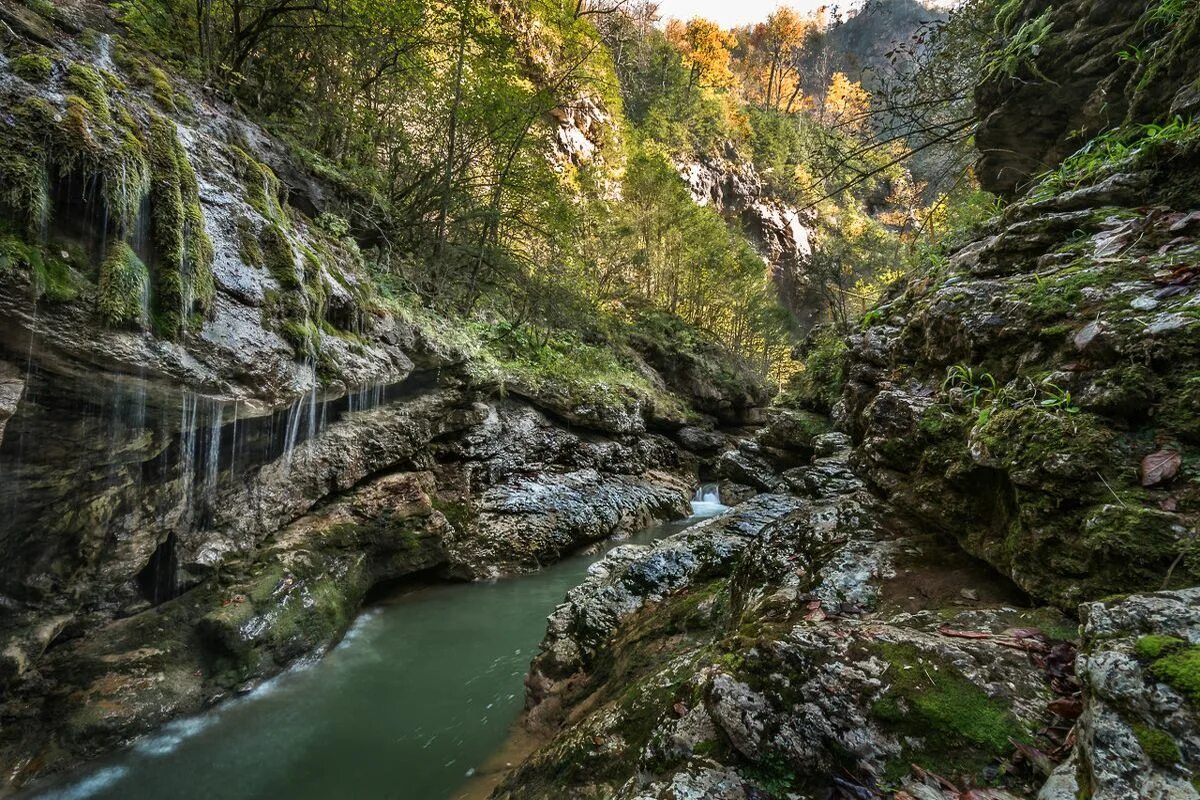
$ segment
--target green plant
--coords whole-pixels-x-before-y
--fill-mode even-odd
[[[1017,78],[1022,69],[1026,69],[1041,80],[1053,83],[1037,66],[1036,59],[1050,38],[1052,31],[1051,15],[1054,9],[1048,9],[1039,16],[1026,22],[1011,35],[1000,49],[987,55],[983,72],[983,81],[990,81],[1003,76],[1009,79]]]
[[[1178,115],[1165,122],[1125,126],[1108,130],[1089,141],[1054,169],[1040,176],[1038,185],[1033,194],[1035,199],[1042,199],[1090,183],[1129,161],[1146,157],[1167,146],[1177,146],[1200,141],[1200,126],[1195,119],[1185,119]]]
[[[1040,407],[1064,412],[1068,414],[1078,414],[1081,409],[1074,404],[1071,392],[1047,380],[1042,382],[1040,389],[1042,396],[1039,402]]]
[[[953,390],[960,390],[965,399],[969,399],[971,410],[978,410],[984,400],[994,395],[998,387],[995,378],[991,373],[984,371],[977,371],[970,366],[959,364],[949,368],[945,379],[942,385],[942,391],[947,394]]]

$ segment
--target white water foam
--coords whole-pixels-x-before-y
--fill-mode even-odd
[[[39,800],[85,800],[114,785],[124,778],[130,771],[125,767],[112,767],[102,769],[82,780],[67,787],[40,796]]]
[[[714,483],[706,483],[699,487],[691,503],[693,515],[701,517],[715,516],[727,511],[729,507],[721,503],[720,499],[719,486]]]

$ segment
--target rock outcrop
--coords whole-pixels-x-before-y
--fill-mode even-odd
[[[995,70],[975,91],[981,122],[974,135],[981,157],[977,172],[985,189],[1009,195],[1028,186],[1031,178],[1052,168],[1096,135],[1125,123],[1162,123],[1177,115],[1188,118],[1200,110],[1200,91],[1193,79],[1200,71],[1200,58],[1196,51],[1197,17],[1194,7],[1186,3],[1132,3],[1103,0],[1072,0],[1060,3],[1040,0],[1006,4],[1002,24],[1006,42],[997,44],[997,59],[1006,59],[1007,67]]]
[[[811,323],[817,318],[815,297],[805,270],[812,252],[812,220],[802,211],[766,193],[755,170],[728,145],[724,157],[702,156],[690,161],[677,163],[676,167],[696,202],[702,205],[710,205],[745,232],[770,268],[781,299],[802,323]]]
[[[1200,500],[1183,467],[1196,453],[1196,387],[1200,368],[1193,261],[1200,249],[1195,200],[1177,187],[1200,166],[1194,141],[1148,148],[1095,185],[1057,194],[1036,191],[983,228],[974,242],[951,252],[946,268],[906,284],[881,306],[866,329],[852,337],[848,388],[840,412],[859,446],[858,465],[904,512],[955,535],[968,551],[993,563],[1030,593],[1068,608],[1112,593],[1187,586],[1197,581],[1194,532]]]
[[[1040,793],[1037,800],[1072,800],[1083,795],[1099,800],[1126,798],[1200,798],[1195,778],[1200,756],[1200,589],[1164,592],[1084,605],[1082,612],[1083,653],[1077,666],[1085,697],[1072,758],[1059,767]]]
[[[552,740],[517,769],[494,794],[498,798],[736,798],[821,796],[839,788],[866,798],[885,785],[901,785],[915,797],[940,797],[948,784],[999,766],[1012,750],[1009,738],[1029,742],[1053,715],[1048,709],[1071,681],[1051,682],[1045,670],[1070,659],[1071,647],[1052,640],[1075,629],[1058,612],[1005,606],[1012,591],[965,563],[935,539],[893,529],[882,506],[846,468],[849,452],[845,438],[822,446],[824,454],[803,468],[809,489],[794,496],[766,494],[651,546],[614,549],[551,616],[545,641],[528,678],[532,726],[558,731]],[[1027,796],[1041,781],[1013,774],[991,798]],[[941,575],[957,575],[918,599],[897,594],[915,592],[935,558]]]

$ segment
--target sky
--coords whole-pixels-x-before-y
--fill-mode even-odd
[[[831,4],[829,0],[661,0],[660,14],[663,18],[674,17],[685,19],[697,16],[702,16],[713,20],[727,27],[763,21],[778,5],[785,4],[803,12],[809,12],[821,5]],[[843,1],[838,5],[847,6],[851,4]]]
[[[663,19],[672,17],[687,19],[697,16],[702,16],[720,23],[725,28],[764,21],[769,14],[780,5],[788,5],[800,12],[810,12],[823,5],[840,8],[843,12],[858,8],[863,0],[660,0],[660,14]],[[955,4],[955,0],[925,0],[927,6],[949,7]]]

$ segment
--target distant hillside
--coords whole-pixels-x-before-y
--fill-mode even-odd
[[[869,0],[857,13],[845,17],[831,26],[818,47],[813,48],[813,60],[809,73],[814,89],[825,87],[830,74],[839,71],[863,83],[869,90],[876,85],[875,75],[889,68],[889,58],[898,43],[910,43],[922,28],[929,23],[946,18],[945,3],[927,3],[916,0]]]

